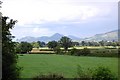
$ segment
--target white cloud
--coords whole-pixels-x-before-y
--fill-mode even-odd
[[[92,19],[96,20],[100,18],[102,18],[104,21],[106,17],[105,16],[110,14],[113,13],[112,7],[114,6],[113,3],[108,3],[111,2],[117,2],[117,0],[97,0],[98,1],[94,0],[4,0],[2,6],[2,11],[3,15],[7,16],[13,19],[18,20],[18,22],[16,26],[12,31],[12,34],[16,36],[18,37],[16,38],[27,36],[32,36],[37,37],[45,35],[49,36],[57,32],[62,33],[67,35],[68,34],[66,30],[67,26],[68,28],[67,24],[71,24],[86,23],[89,21],[94,20]],[[50,26],[49,24],[50,22],[55,23],[56,23],[55,27],[58,26],[60,27],[54,29],[54,31],[48,26]],[[31,25],[34,24],[43,24],[43,22],[45,27]],[[60,24],[62,24],[65,26],[60,26]],[[93,27],[91,26],[90,26],[91,28]],[[117,13],[116,11],[115,13]],[[67,25],[64,25],[65,24]]]
[[[70,0],[12,0],[8,1],[10,0],[5,0],[2,7],[3,7],[2,11],[4,15],[6,15],[14,19],[18,20],[18,24],[21,25],[32,23],[42,23],[46,21],[52,21],[69,20],[73,20],[77,17],[78,18],[80,18],[80,20],[86,20],[92,17],[98,16],[100,13],[101,15],[100,10],[102,9],[98,8],[100,7],[94,6],[87,4],[82,5],[79,0],[74,0],[76,1]],[[78,4],[79,2],[79,5],[74,5],[77,4]]]
[[[50,31],[48,28],[40,27],[28,27],[30,28],[23,26],[25,27],[15,27],[12,31],[11,29],[12,33],[12,36],[13,34],[16,38],[17,39],[27,36],[39,37],[42,36],[50,36],[55,33],[54,31]]]
[[[46,35],[54,33],[47,28],[43,28],[37,27],[35,28],[33,28],[32,33],[36,36],[40,35],[38,36]]]

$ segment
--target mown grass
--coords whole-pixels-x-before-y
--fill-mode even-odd
[[[64,55],[48,54],[25,54],[22,56],[19,55],[19,58],[18,65],[24,68],[23,69],[21,72],[21,78],[31,78],[40,74],[57,73],[61,74],[68,78],[71,78],[76,76],[77,74],[77,66],[79,65],[84,68],[86,68],[84,69],[90,68],[94,69],[99,66],[104,66],[109,67],[113,74],[116,75],[117,75],[118,71],[118,59],[116,58],[100,57],[94,57],[80,56],[82,57],[74,56]]]

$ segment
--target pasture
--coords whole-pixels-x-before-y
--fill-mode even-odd
[[[67,78],[72,78],[76,76],[77,70],[77,66],[79,65],[85,69],[89,68],[94,69],[99,66],[104,66],[109,67],[113,74],[116,75],[118,74],[118,60],[117,58],[105,57],[96,57],[80,56],[76,56],[64,55],[48,54],[23,54],[23,56],[17,55],[19,56],[18,65],[24,68],[23,69],[21,72],[21,78],[31,78],[40,74],[56,73],[61,74]]]

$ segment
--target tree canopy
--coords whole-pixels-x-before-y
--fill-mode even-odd
[[[16,63],[17,63],[17,54],[15,52],[14,46],[15,48],[14,42],[12,42],[12,40],[13,36],[11,35],[10,30],[11,29],[13,28],[16,22],[16,20],[10,19],[10,21],[8,23],[6,22],[8,18],[9,17],[2,17],[2,80],[17,80],[19,77],[19,72],[20,68],[18,67]]]
[[[61,38],[59,42],[62,47],[64,47],[64,50],[67,51],[70,46],[71,48],[72,44],[72,40],[69,38],[65,36]]]
[[[33,47],[30,43],[26,42],[21,42],[19,46],[20,50],[20,53],[29,53],[29,51],[31,51]]]
[[[57,41],[49,41],[51,42],[47,42],[49,43],[47,44],[49,48],[54,49],[57,47]]]

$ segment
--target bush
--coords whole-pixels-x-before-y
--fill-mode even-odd
[[[101,66],[93,70],[88,68],[89,69],[85,70],[80,66],[78,65],[77,69],[77,73],[78,77],[75,79],[80,78],[80,80],[118,80],[117,77],[114,76],[111,72],[109,68],[105,67],[101,67]]]
[[[64,54],[64,53],[60,48],[58,45],[54,50],[56,54]]]
[[[62,75],[61,75],[54,73],[50,73],[52,74],[44,75],[40,75],[33,78],[33,80],[65,80],[64,76]]]
[[[72,49],[71,50],[69,53],[71,55],[79,56],[82,55],[82,50],[74,48]]]
[[[73,55],[79,51],[75,48],[73,48],[72,50],[71,48],[70,55]]]
[[[93,77],[94,80],[117,80],[113,74],[111,72],[109,68],[105,67],[97,67],[99,68],[95,69],[95,72],[92,77]]]
[[[72,55],[79,56],[84,55],[85,56],[89,54],[90,54],[90,50],[88,48],[80,49],[82,50],[74,48],[72,50],[71,48],[70,54]]]
[[[83,54],[81,54],[85,56],[91,53],[89,49],[88,48],[84,48],[82,51]]]
[[[79,65],[77,67],[77,75],[78,77],[77,78],[90,80],[91,78],[92,80],[92,70],[88,68],[86,71]]]
[[[91,50],[91,54],[89,54],[89,56],[93,56],[102,57],[118,57],[118,50],[117,49],[115,50],[110,50],[104,49],[106,50],[103,49],[101,50]]]

